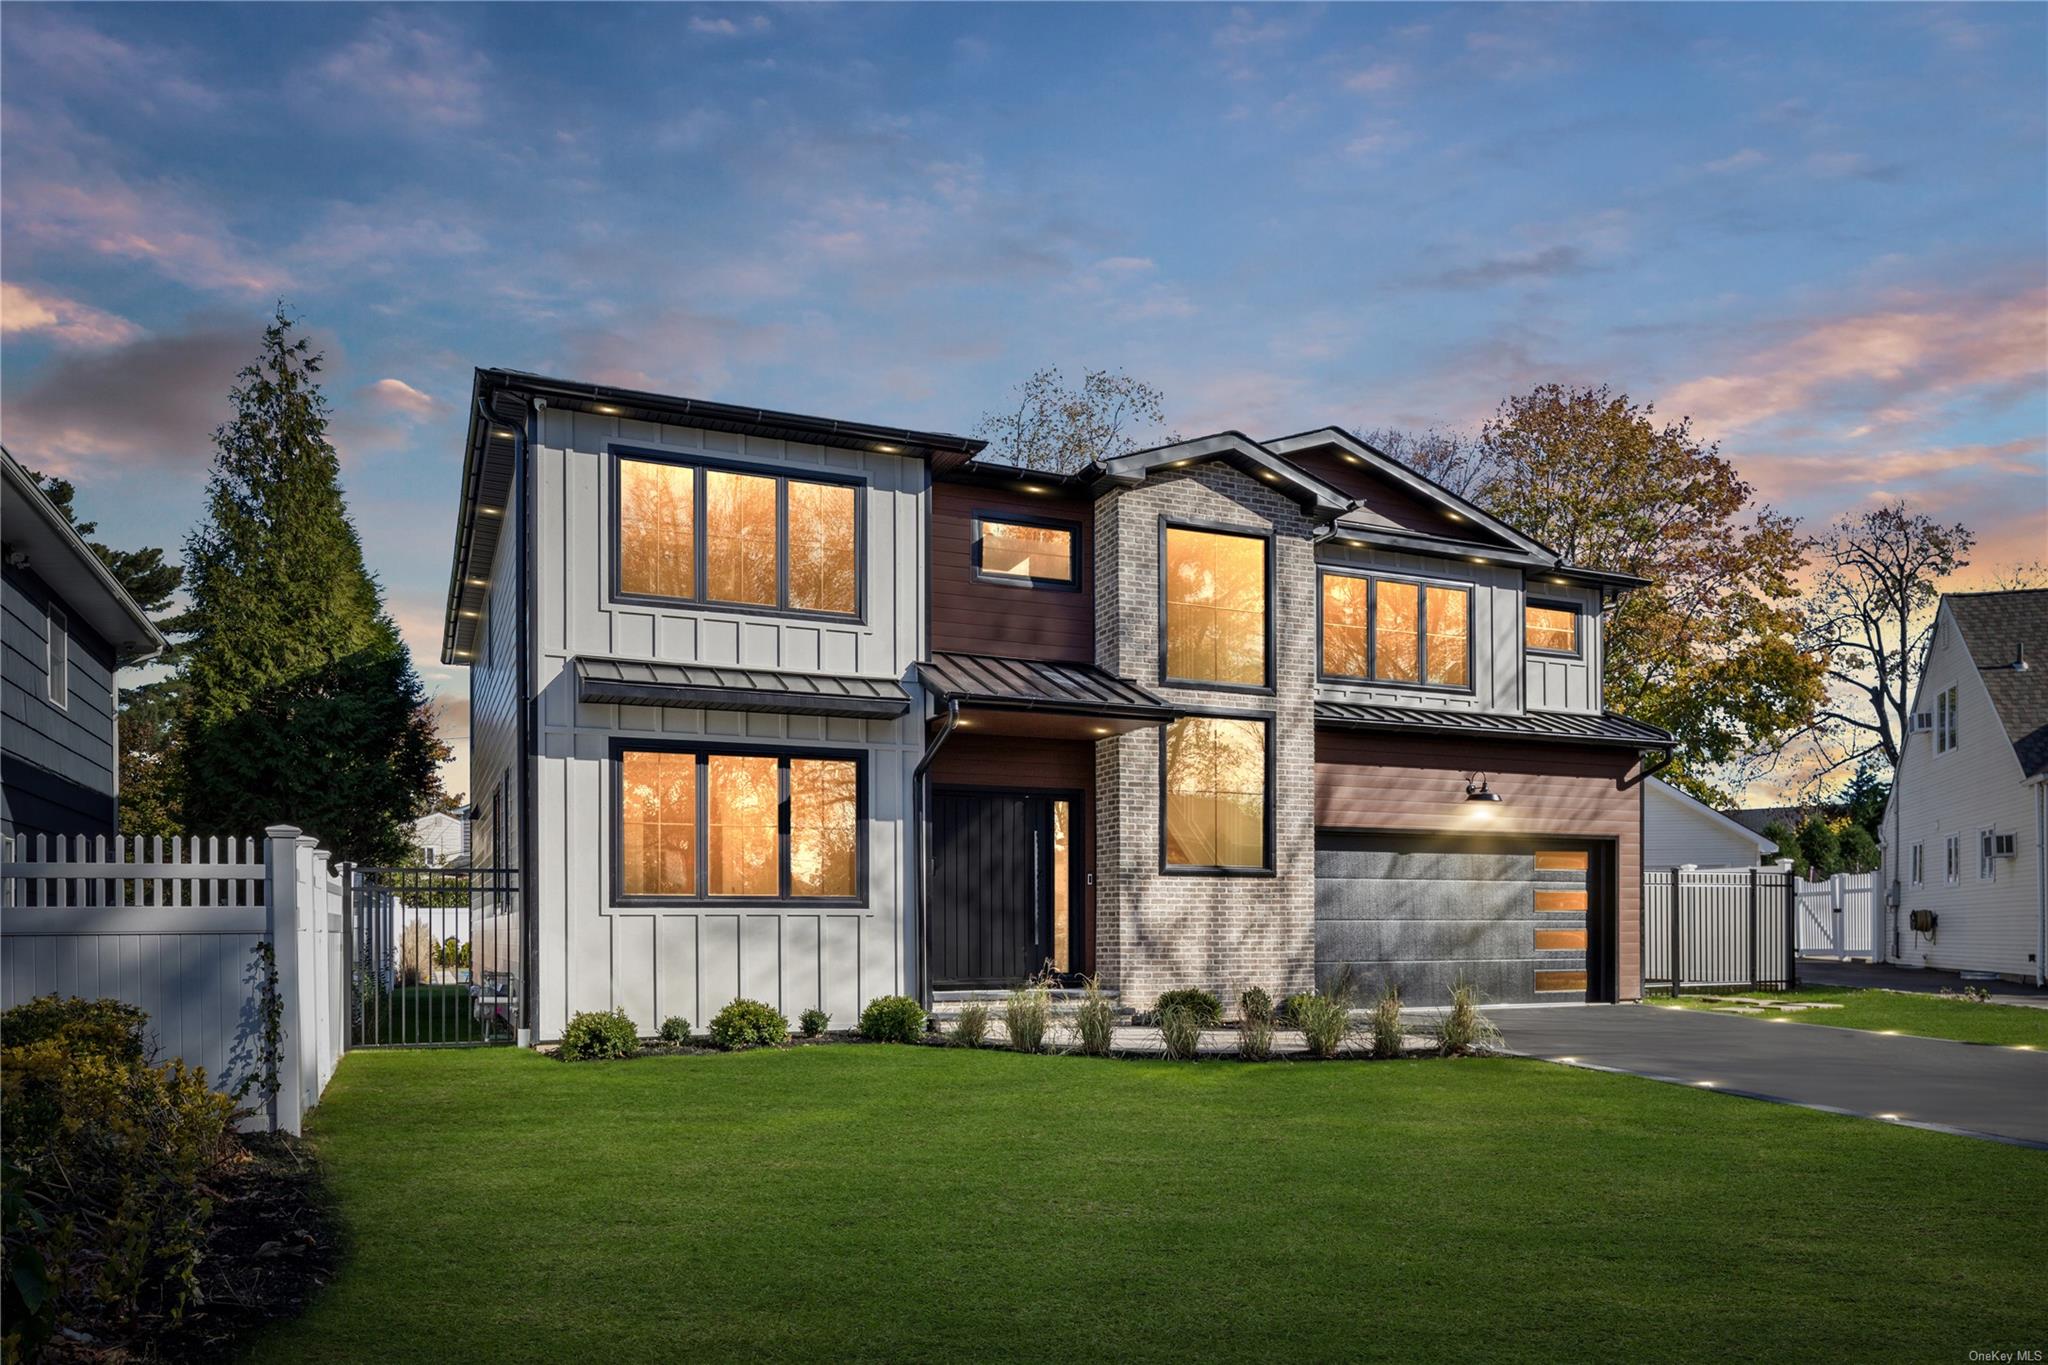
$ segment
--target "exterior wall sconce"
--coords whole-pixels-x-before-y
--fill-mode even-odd
[[[1472,802],[1501,803],[1503,798],[1497,793],[1492,792],[1489,787],[1486,774],[1482,773],[1469,774],[1465,792],[1465,801]]]

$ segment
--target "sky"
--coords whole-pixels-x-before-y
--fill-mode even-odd
[[[28,466],[67,476],[111,543],[180,545],[199,512],[213,426],[280,300],[323,348],[346,489],[367,555],[459,750],[467,747],[466,677],[438,659],[471,373],[488,365],[899,426],[967,431],[1037,367],[1119,367],[1158,386],[1180,433],[1478,425],[1508,396],[1547,381],[1609,384],[1716,439],[1764,500],[1818,530],[1834,517],[1895,498],[1978,532],[1975,576],[2048,551],[2048,6],[1255,6],[63,6],[7,3],[0,16],[0,438]]]

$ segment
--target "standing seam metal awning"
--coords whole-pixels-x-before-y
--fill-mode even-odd
[[[656,663],[579,655],[574,661],[579,702],[644,705],[712,710],[769,712],[867,719],[892,719],[909,713],[910,694],[897,682],[884,679],[796,673],[716,665]]]
[[[916,663],[919,678],[940,700],[957,700],[971,706],[1164,721],[1180,714],[1176,708],[1152,692],[1091,664],[936,651],[930,659]]]

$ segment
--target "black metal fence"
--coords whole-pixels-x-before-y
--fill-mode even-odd
[[[1790,870],[1758,867],[1729,869],[1668,868],[1648,870],[1644,876],[1642,951],[1643,992],[1677,994],[1686,989],[1791,989],[1796,983],[1796,886]]]
[[[350,867],[345,874],[344,922],[350,951],[349,1043],[351,1047],[477,1045],[515,1042],[524,1007],[521,906],[514,869],[454,867]]]

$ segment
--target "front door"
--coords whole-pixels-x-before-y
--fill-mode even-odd
[[[1066,976],[1077,967],[1074,907],[1081,903],[1075,888],[1077,867],[1072,842],[1074,799],[1062,794],[941,789],[933,799],[931,917],[932,980],[938,988],[1010,987],[1047,970]]]

